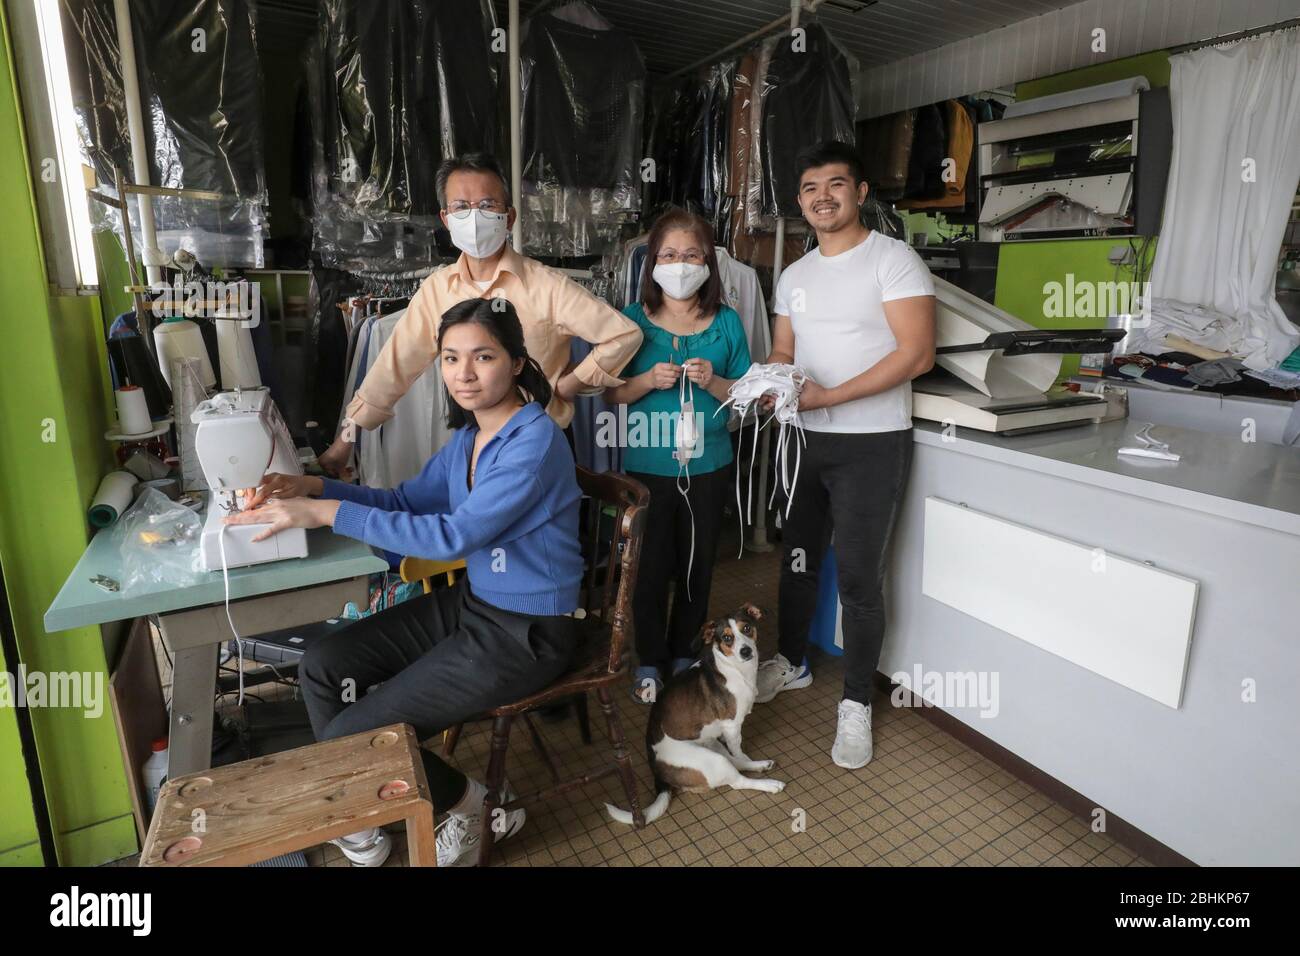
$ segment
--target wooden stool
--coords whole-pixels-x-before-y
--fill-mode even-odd
[[[246,866],[365,829],[405,820],[410,866],[435,866],[434,813],[416,735],[409,725],[399,724],[173,779],[163,785],[140,859],[140,866]]]

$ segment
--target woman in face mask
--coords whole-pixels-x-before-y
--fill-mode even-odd
[[[730,386],[752,363],[739,314],[722,302],[722,288],[710,225],[695,215],[676,209],[663,213],[650,231],[639,300],[623,310],[644,332],[641,348],[623,371],[624,385],[605,391],[606,400],[628,405],[623,468],[649,488],[651,499],[633,605],[639,666],[634,676],[633,695],[650,704],[662,688],[664,677],[694,663],[693,643],[707,619],[712,570],[723,523],[723,508],[732,486],[729,476],[733,455],[725,414],[715,415]],[[670,606],[669,589],[675,579],[675,587]]]

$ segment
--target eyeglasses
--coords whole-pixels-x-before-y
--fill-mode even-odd
[[[506,211],[506,205],[498,200],[490,199],[484,199],[474,204],[461,200],[456,200],[449,203],[447,207],[448,213],[452,215],[464,214],[475,208],[485,212],[502,213]]]
[[[689,250],[683,253],[678,253],[674,251],[661,251],[656,258],[657,262],[663,264],[673,264],[681,262],[698,265],[704,263],[705,259],[703,254],[695,250]]]

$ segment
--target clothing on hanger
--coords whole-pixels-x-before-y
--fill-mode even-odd
[[[815,18],[801,23],[801,36],[781,35],[771,55],[764,76],[766,91],[762,107],[762,211],[765,216],[799,218],[797,156],[807,144],[830,140],[854,143],[856,110],[852,82],[857,70],[856,61]]]
[[[936,198],[907,198],[896,203],[899,209],[943,209],[964,208],[967,203],[967,181],[973,157],[975,129],[965,106],[956,100],[948,100],[942,105],[946,115],[946,153],[941,162],[940,181],[945,194]],[[943,180],[943,165],[949,159],[953,160],[952,181]],[[928,173],[925,181],[930,182],[931,178]]]

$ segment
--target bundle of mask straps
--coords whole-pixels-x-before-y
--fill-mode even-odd
[[[781,486],[787,497],[785,516],[789,516],[801,461],[801,448],[806,442],[798,412],[798,392],[806,375],[794,366],[773,366],[756,364],[729,388],[730,397],[720,405],[715,415],[730,404],[739,413],[740,431],[736,464],[736,499],[741,522],[739,559],[743,554],[745,524],[752,524],[753,473],[759,447],[759,432],[774,420],[779,424],[776,455],[780,468]],[[745,422],[751,407],[754,411],[754,438],[747,478],[747,502],[742,502],[740,492],[740,465],[743,460],[743,441]],[[758,399],[768,392],[776,393],[773,411],[767,422],[759,424],[761,416],[757,406]],[[752,386],[755,381],[761,381],[764,385],[758,394],[742,398],[737,395],[738,391],[752,391],[752,388],[738,389],[742,382]],[[791,428],[795,434],[794,444],[796,456],[792,478],[788,466]],[[777,486],[774,481],[768,504],[769,509],[775,501]]]

